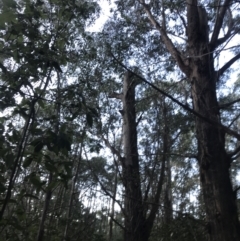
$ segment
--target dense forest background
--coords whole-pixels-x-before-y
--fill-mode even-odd
[[[240,204],[240,159],[239,106],[240,96],[239,60],[240,56],[239,34],[240,30],[240,2],[235,0],[126,0],[106,1],[112,7],[106,22],[94,32],[91,26],[99,26],[99,17],[106,14],[99,1],[87,0],[0,0],[0,218],[0,241],[194,241],[230,241],[240,240],[239,208]]]

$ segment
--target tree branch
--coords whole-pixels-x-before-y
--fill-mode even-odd
[[[233,64],[238,60],[240,59],[240,53],[237,54],[237,55],[230,60],[221,68],[216,72],[217,76],[217,79],[224,74],[225,71]]]
[[[211,43],[210,44],[211,51],[213,51],[219,46],[229,39],[230,37],[235,35],[237,33],[232,33],[232,31],[234,28],[232,14],[229,8],[230,17],[231,17],[228,24],[228,30],[225,36],[216,40],[215,42]]]
[[[217,43],[219,34],[222,27],[224,17],[228,8],[229,8],[230,3],[231,5],[232,0],[225,0],[223,4],[220,8],[218,8],[216,19],[216,20],[212,36],[210,43],[213,47]]]
[[[121,224],[113,217],[110,215],[110,217],[122,230],[126,230],[126,228]]]
[[[104,192],[107,195],[118,204],[120,208],[124,215],[125,213],[124,209],[123,207],[120,201],[120,200],[117,199],[111,194],[100,180],[98,177],[98,176],[93,169],[91,164],[87,156],[85,149],[84,148],[86,158],[88,165],[94,176],[99,184],[101,188]]]
[[[180,69],[181,69],[188,77],[190,73],[190,69],[189,66],[185,64],[184,60],[182,58],[180,53],[174,45],[170,38],[168,36],[165,30],[155,19],[150,10],[148,6],[144,1],[145,0],[140,0],[140,2],[144,9],[150,21],[155,28],[160,32],[163,42],[170,53],[177,63]]]
[[[114,92],[110,94],[109,97],[110,98],[114,98],[122,100],[123,96],[123,93],[118,93]]]
[[[240,98],[239,98],[235,100],[221,105],[220,104],[219,109],[223,109],[228,107],[238,102],[240,102]]]
[[[107,147],[111,150],[112,154],[115,154],[121,162],[123,165],[123,158],[119,152],[120,151],[118,151],[111,145],[109,141],[102,136],[101,137],[101,138],[104,142]]]
[[[199,118],[200,118],[210,124],[211,124],[216,127],[216,126],[220,128],[226,133],[232,136],[233,136],[239,140],[240,140],[240,134],[239,134],[231,129],[218,122],[216,122],[200,114],[191,108],[187,105],[182,103],[172,96],[163,90],[155,86],[155,85],[148,81],[144,78],[131,70],[127,67],[121,62],[117,60],[115,56],[110,52],[110,53],[116,62],[125,69],[129,71],[135,75],[138,78],[151,87],[156,90],[160,93],[167,97],[175,103],[180,106],[187,111]]]

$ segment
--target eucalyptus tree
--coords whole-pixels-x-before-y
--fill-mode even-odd
[[[110,68],[115,68],[114,77],[111,78],[111,73],[106,73],[107,78],[103,75],[103,92],[106,96],[101,101],[101,114],[103,122],[99,124],[96,131],[103,141],[113,154],[114,164],[117,171],[119,186],[116,197],[115,189],[110,191],[106,186],[102,185],[103,191],[115,201],[119,205],[124,218],[124,222],[117,221],[113,215],[111,218],[116,224],[124,230],[124,240],[148,240],[151,234],[152,229],[156,223],[155,219],[162,205],[160,201],[164,195],[162,190],[171,194],[171,177],[165,178],[165,164],[169,168],[168,173],[171,172],[170,167],[170,163],[174,150],[178,154],[180,143],[178,140],[179,136],[188,132],[184,124],[192,122],[192,118],[178,113],[173,110],[177,107],[164,98],[160,98],[157,93],[146,86],[142,88],[141,83],[135,76],[128,72],[121,74],[123,70],[114,65],[109,64]],[[169,85],[156,80],[156,85],[163,86],[167,89]],[[119,80],[116,76],[118,70],[123,81]],[[168,89],[177,96],[178,94],[176,90]],[[170,214],[173,208],[169,205]],[[169,188],[162,188],[165,184]]]
[[[145,76],[154,79],[157,73],[156,69],[160,71],[164,65],[159,63],[162,59],[175,64],[174,70],[185,78],[186,83],[190,88],[189,94],[192,99],[192,109],[187,102],[169,96],[166,92],[159,90],[195,117],[195,124],[198,147],[197,157],[202,190],[206,211],[206,219],[209,236],[212,240],[240,240],[240,228],[236,203],[236,195],[234,194],[229,173],[232,161],[232,156],[236,154],[238,150],[228,153],[225,146],[225,136],[229,135],[239,140],[240,136],[236,131],[222,124],[221,117],[221,110],[219,105],[218,94],[223,86],[222,80],[229,69],[240,57],[238,45],[230,45],[234,55],[220,67],[216,64],[222,51],[227,50],[227,44],[230,44],[239,33],[239,2],[234,0],[206,1],[191,0],[181,1],[122,1],[116,1],[116,9],[113,21],[106,26],[106,31],[117,40],[111,45],[109,41],[109,50],[115,55],[114,59],[130,70],[132,65],[137,66]],[[133,61],[135,55],[138,61]],[[118,53],[112,50],[119,49]],[[146,78],[141,79],[146,82]]]

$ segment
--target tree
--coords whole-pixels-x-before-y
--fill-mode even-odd
[[[165,94],[187,111],[195,115],[195,122],[196,134],[198,142],[198,151],[197,158],[200,170],[199,171],[203,196],[205,204],[208,230],[211,240],[240,240],[240,229],[236,204],[236,198],[234,194],[229,173],[231,165],[231,154],[227,153],[225,146],[225,135],[232,135],[239,140],[239,134],[223,125],[221,121],[221,115],[217,95],[219,86],[221,86],[221,80],[226,72],[231,66],[235,62],[240,58],[237,46],[235,56],[217,70],[214,63],[219,53],[224,47],[239,31],[238,23],[239,15],[235,11],[238,7],[238,2],[229,0],[207,2],[203,1],[191,0],[173,2],[171,1],[162,1],[161,4],[154,1],[117,1],[117,11],[121,14],[122,19],[118,21],[125,25],[125,29],[130,32],[134,30],[138,31],[142,25],[142,36],[134,34],[135,40],[132,44],[123,40],[125,36],[132,38],[127,34],[122,33],[121,38],[122,40],[121,45],[127,45],[123,54],[120,53],[121,57],[117,56],[119,62],[121,63],[121,59],[127,59],[128,55],[139,51],[133,47],[142,43],[143,36],[156,36],[156,30],[160,36],[158,36],[159,49],[165,49],[169,55],[165,54],[162,58],[168,57],[177,64],[180,71],[186,76],[186,80],[191,90],[192,102],[193,108],[160,90],[162,94]],[[149,42],[147,46],[151,46],[153,42],[150,38],[145,37],[145,46]],[[174,36],[179,37],[180,41],[178,42],[174,40]],[[139,59],[139,70],[143,61]],[[129,62],[125,60],[125,67],[129,69],[131,68],[126,66]],[[171,19],[175,21],[173,27]],[[148,23],[152,24],[151,28]],[[148,54],[145,58],[149,58]]]
[[[143,90],[141,94],[135,90],[141,82],[128,71],[124,75],[122,91],[118,92],[107,90],[112,100],[110,103],[115,103],[112,113],[108,110],[109,120],[104,114],[104,130],[102,127],[101,134],[103,139],[107,147],[109,147],[116,159],[114,163],[118,172],[120,183],[123,187],[123,201],[119,203],[124,217],[124,223],[115,223],[124,229],[124,240],[148,240],[155,224],[156,217],[161,207],[161,198],[165,175],[165,165],[171,159],[172,150],[177,151],[179,146],[177,142],[179,137],[187,131],[182,121],[191,121],[183,115],[179,114],[173,114],[174,110],[174,106],[164,97],[157,96],[156,92],[150,88]],[[115,138],[115,133],[118,128],[117,119],[121,115],[120,123],[122,123],[122,137]],[[115,200],[115,195],[109,192],[105,185],[102,190]],[[122,107],[118,106],[119,111],[116,110],[116,102],[120,101]],[[155,81],[160,87],[165,85],[160,81]],[[172,213],[172,207],[169,205],[168,213]],[[106,108],[111,108],[109,102]]]
[[[97,16],[98,8],[94,1],[39,1],[25,0],[17,1],[11,0],[9,1],[0,1],[1,9],[0,32],[1,58],[0,62],[1,80],[0,106],[3,113],[1,117],[1,140],[3,144],[1,148],[1,179],[0,228],[1,238],[17,240],[21,237],[26,240],[46,240],[47,233],[49,237],[56,235],[47,230],[47,225],[51,219],[55,218],[54,224],[59,224],[54,215],[58,213],[52,210],[59,201],[64,202],[68,182],[71,177],[73,167],[71,151],[73,137],[72,132],[74,128],[80,132],[87,122],[91,125],[94,110],[93,105],[90,109],[79,93],[76,95],[65,81],[67,76],[76,65],[76,53],[84,50],[75,46],[77,41],[84,42],[85,36],[85,26]],[[77,117],[83,120],[83,125],[74,125],[73,120]],[[57,225],[52,230],[62,231]],[[65,216],[61,207],[60,215]],[[73,101],[78,100],[77,106]],[[83,109],[80,113],[79,106]],[[10,231],[15,228],[15,232]]]
[[[219,69],[215,63],[225,46],[239,31],[238,2],[228,0],[215,2],[191,0],[164,1],[116,1],[116,8],[101,33],[90,33],[85,31],[86,25],[95,19],[99,10],[95,1],[51,0],[2,0],[0,18],[0,107],[3,112],[0,119],[0,235],[3,240],[40,240],[71,241],[122,240],[131,241],[197,239],[204,240],[206,234],[213,240],[239,240],[237,206],[238,182],[236,178],[239,168],[238,101],[239,80],[227,94],[223,88],[227,71],[239,57],[238,46],[231,47],[235,56]],[[110,154],[103,148],[104,144],[111,150]],[[193,194],[198,196],[196,201],[192,201]],[[198,173],[195,158],[200,168]],[[199,192],[199,180],[202,187]]]

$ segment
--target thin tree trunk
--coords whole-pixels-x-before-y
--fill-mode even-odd
[[[53,172],[50,172],[49,174],[48,185],[49,189],[46,193],[44,207],[41,220],[39,227],[37,238],[37,241],[42,241],[44,236],[44,228],[48,210],[50,203],[53,191],[51,187],[51,184],[53,180]],[[57,72],[57,90],[56,107],[55,105],[56,110],[57,120],[55,126],[55,132],[58,136],[59,134],[60,121],[61,115],[60,117],[61,107],[60,102],[61,104],[61,98],[60,89],[61,81],[59,72]]]
[[[9,201],[11,199],[12,193],[12,189],[13,189],[16,178],[17,171],[19,166],[27,143],[26,142],[27,137],[30,124],[31,124],[32,118],[35,102],[32,103],[32,108],[28,117],[28,118],[25,123],[23,132],[22,137],[18,144],[17,151],[17,155],[14,161],[14,163],[12,169],[11,175],[9,179],[6,196],[3,203],[2,207],[0,211],[0,222],[4,215],[4,213],[5,211]]]
[[[58,220],[60,219],[55,217],[59,217],[62,212],[62,205],[65,189],[63,185],[59,185],[57,194],[56,195],[56,199],[53,206],[52,210],[51,215],[48,221],[48,230],[47,234],[46,234],[49,240],[50,241],[52,238],[52,234],[51,236],[52,230],[53,229],[58,229]]]
[[[118,173],[117,166],[115,170],[114,185],[113,196],[111,208],[110,218],[109,225],[109,241],[111,241],[113,237],[113,220],[115,212],[115,207],[114,209],[115,204],[117,189],[117,177]]]
[[[50,190],[46,192],[45,200],[41,220],[39,227],[37,238],[37,241],[42,241],[44,236],[44,226],[47,215],[48,209],[50,202],[52,194],[52,190]],[[51,173],[50,172],[48,182],[48,187],[52,182],[53,174]]]
[[[68,231],[70,223],[70,221],[72,210],[73,201],[75,193],[75,186],[78,176],[80,168],[81,160],[82,153],[83,143],[81,143],[79,157],[79,161],[78,161],[76,170],[74,178],[72,180],[71,193],[70,195],[69,204],[67,216],[67,222],[65,227],[63,241],[66,241],[68,237]]]
[[[164,221],[166,224],[171,222],[173,218],[172,198],[172,193],[171,176],[171,167],[170,160],[171,159],[167,158],[166,163],[166,184],[164,192]]]

